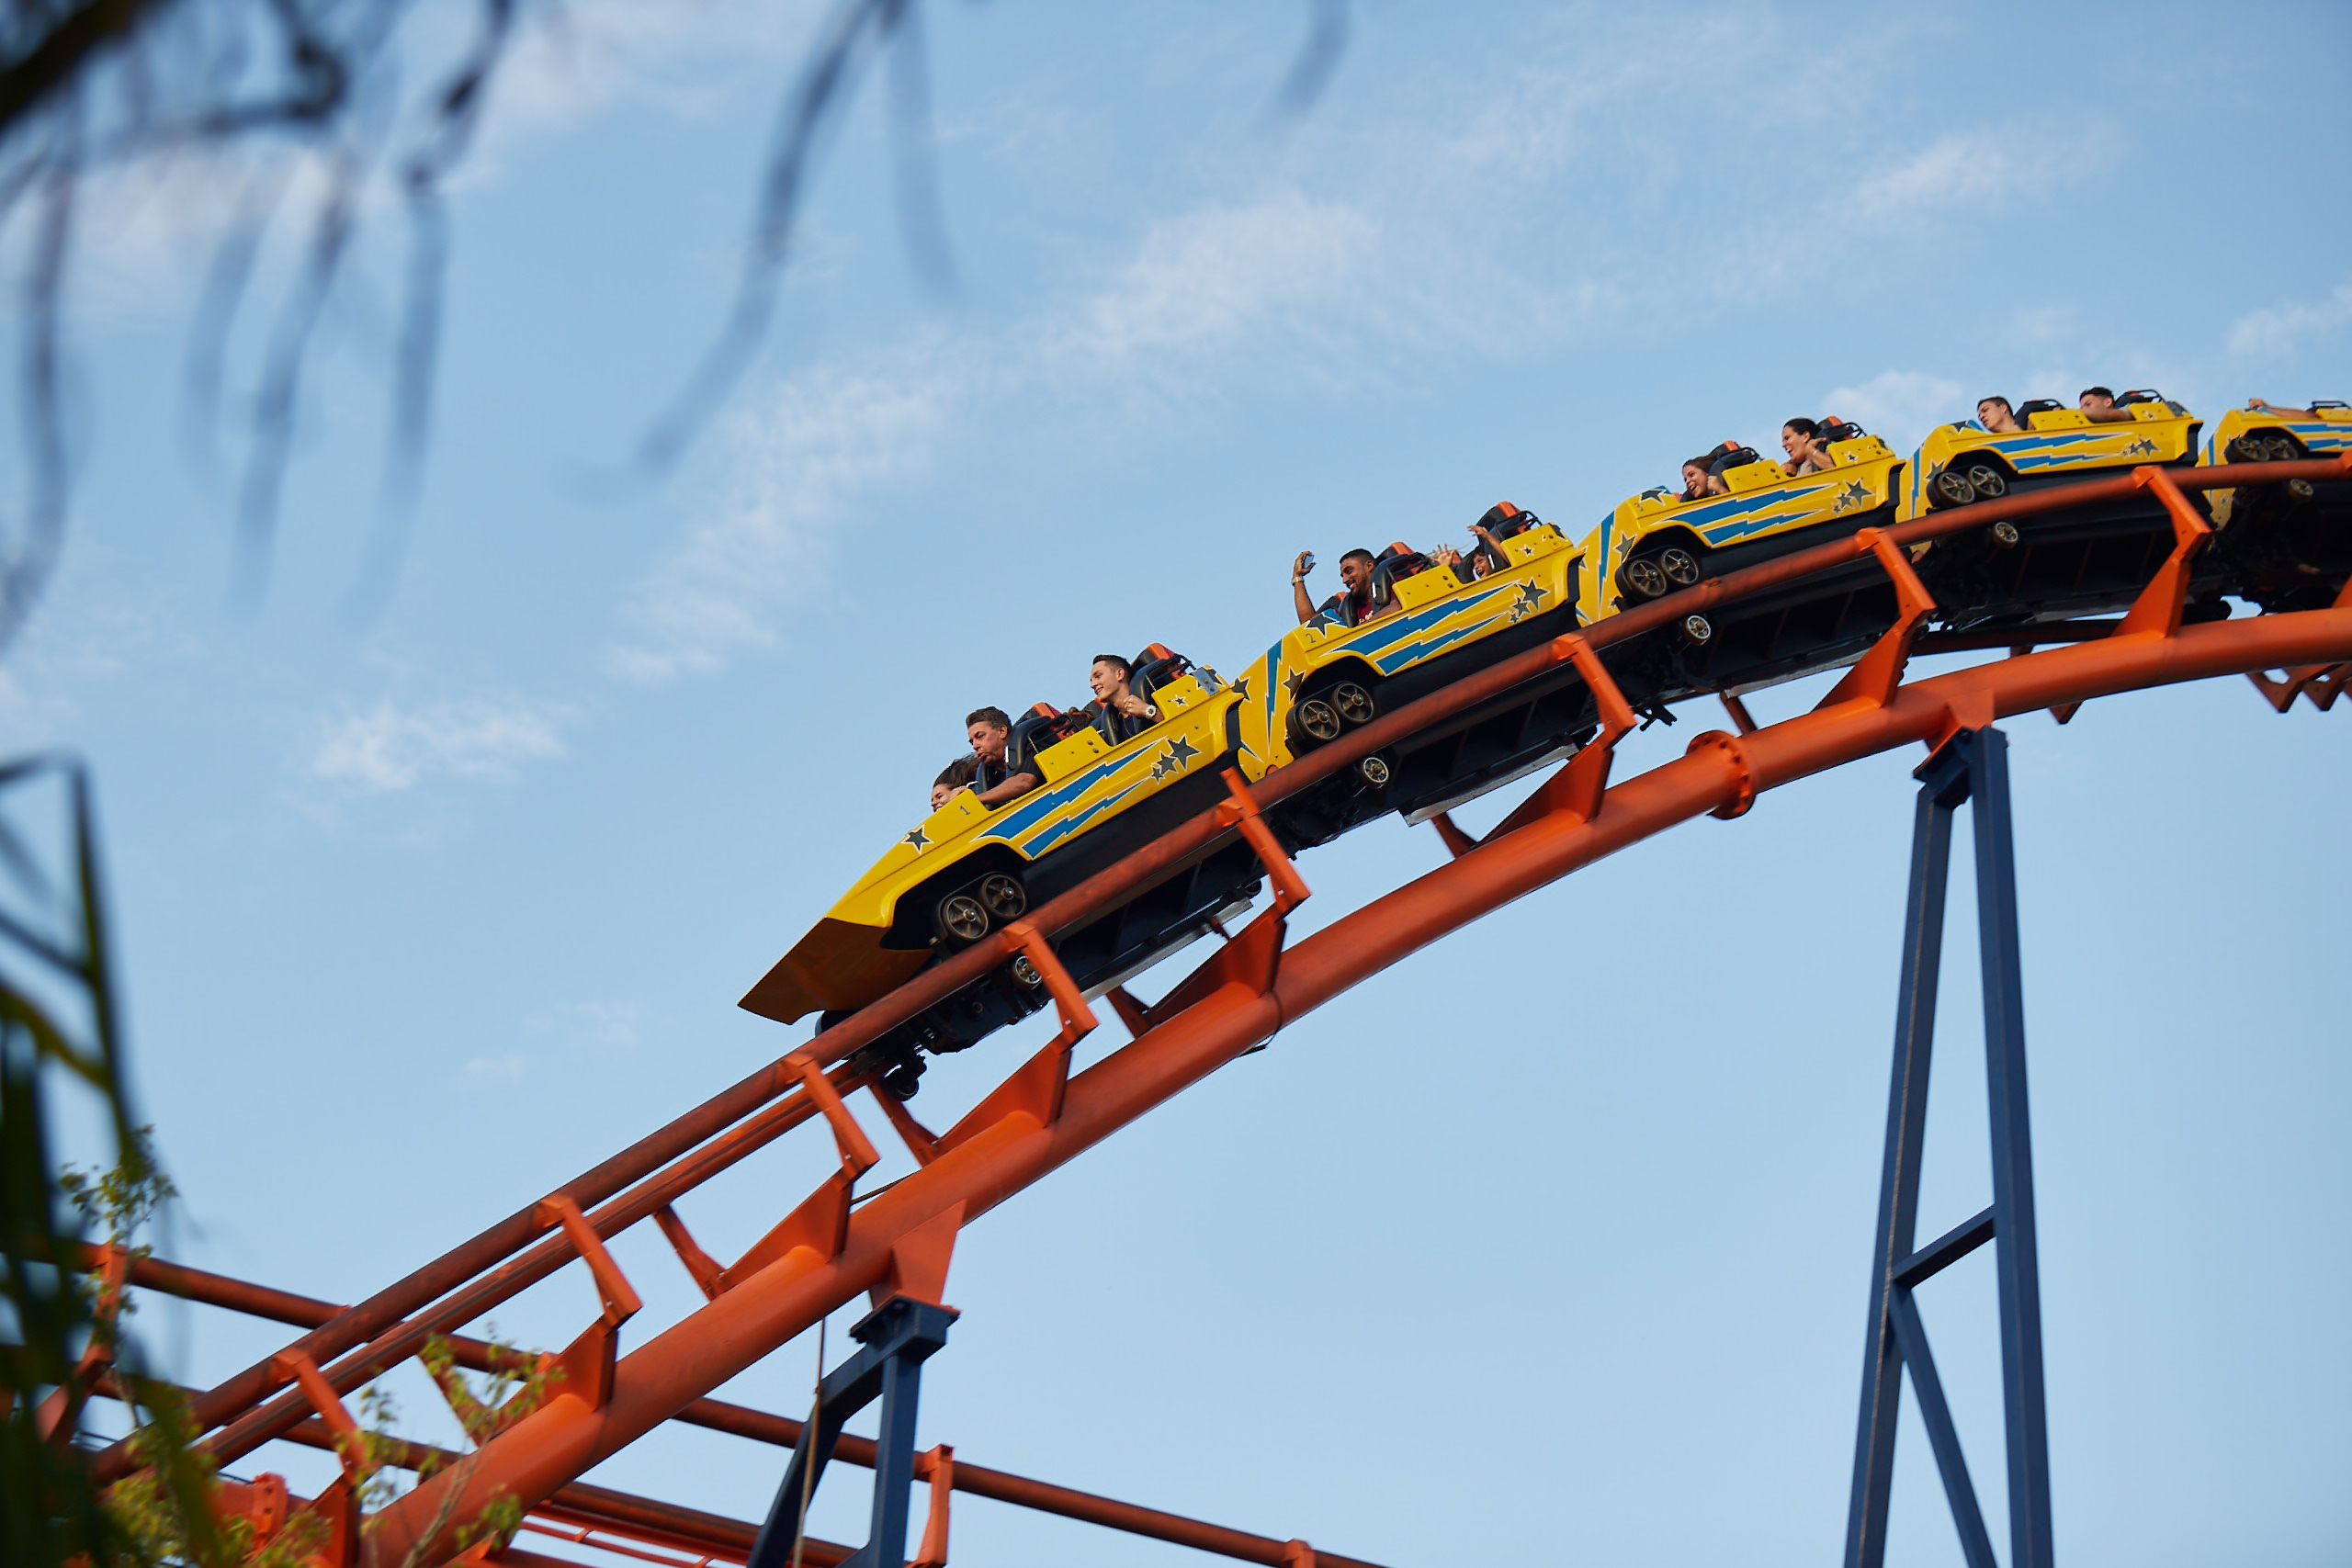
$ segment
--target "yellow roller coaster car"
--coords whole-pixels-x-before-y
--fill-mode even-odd
[[[2352,448],[2352,409],[2342,400],[2318,400],[2307,410],[2283,410],[2267,406],[2234,409],[2225,413],[2208,434],[2201,454],[2202,465],[2290,460],[2334,456]],[[2219,491],[2206,492],[2217,524],[2228,523],[2235,491]]]
[[[1576,627],[1582,557],[1557,528],[1505,502],[1487,515],[1493,542],[1456,566],[1435,561],[1397,543],[1375,558],[1373,603],[1396,608],[1354,626],[1331,609],[1286,633],[1235,682],[1243,694],[1237,728],[1241,766],[1253,780],[1391,709]],[[1532,690],[1513,694],[1507,717],[1477,712],[1415,736],[1407,748],[1375,753],[1279,814],[1279,827],[1295,844],[1317,843],[1372,816],[1395,811],[1415,819],[1507,781],[1569,748],[1589,722],[1577,703],[1546,704]]]
[[[1511,642],[1527,647],[1565,629],[1552,613],[1571,608],[1577,596],[1579,554],[1555,527],[1521,511],[1496,530],[1501,558],[1483,578],[1468,558],[1458,568],[1440,564],[1399,543],[1388,547],[1374,560],[1374,603],[1396,604],[1394,612],[1353,626],[1329,611],[1283,635],[1235,683],[1247,693],[1238,727],[1243,764],[1253,779],[1393,707],[1452,681],[1464,660],[1446,659],[1479,648],[1479,666],[1508,654],[1485,644],[1515,628],[1528,628]]]
[[[1135,660],[1131,685],[1165,716],[1133,738],[1114,745],[1083,709],[1063,713],[1043,703],[1015,724],[1007,756],[1043,776],[1039,787],[991,809],[965,790],[898,840],[741,999],[746,1009],[788,1023],[814,1010],[837,1015],[868,1005],[914,976],[940,954],[969,944],[1211,806],[1224,793],[1217,768],[1232,752],[1238,691],[1156,644]],[[1257,882],[1247,851],[1176,866],[1133,902],[1057,942],[1057,953],[1080,984],[1090,988],[1180,938],[1189,942]],[[908,1025],[895,1046],[903,1065],[915,1060],[912,1049],[955,1050],[1043,1005],[1046,996],[1035,970],[1018,958]]]
[[[1582,615],[1589,622],[1732,570],[1890,519],[1900,484],[1901,459],[1880,439],[1849,423],[1830,420],[1823,432],[1837,468],[1792,476],[1750,448],[1726,442],[1710,455],[1711,472],[1726,486],[1726,493],[1689,500],[1671,491],[1655,488],[1621,502],[1582,546],[1592,570],[1583,588]]]
[[[2203,492],[2220,536],[2211,552],[2230,582],[2230,592],[2268,612],[2319,608],[2330,604],[2352,565],[2352,481],[2298,479]],[[2202,463],[2237,465],[2330,457],[2352,450],[2352,408],[2339,400],[2321,400],[2305,410],[2250,406],[2231,411],[2216,423],[2203,447]]]
[[[1900,519],[1907,521],[1935,509],[1992,499],[2047,479],[2094,470],[2193,461],[2200,423],[2189,411],[2150,389],[2126,391],[2115,403],[2132,416],[2129,421],[2098,423],[2051,400],[2031,400],[2017,410],[2023,432],[1991,432],[1975,419],[1953,423],[1934,429],[1912,459]]]

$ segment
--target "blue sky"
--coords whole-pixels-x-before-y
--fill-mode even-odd
[[[97,769],[145,1106],[187,1198],[170,1252],[311,1294],[354,1300],[794,1044],[732,1000],[911,819],[971,705],[1079,700],[1089,654],[1159,639],[1230,670],[1282,630],[1293,553],[1452,538],[1498,498],[1584,528],[1691,450],[1833,412],[1910,446],[1978,397],[2151,385],[2199,409],[2352,394],[2352,247],[2327,152],[2352,131],[2352,16],[2336,6],[2040,8],[1361,6],[1330,91],[1301,124],[1268,126],[1305,7],[953,6],[927,13],[953,288],[928,288],[900,243],[880,100],[860,101],[826,163],[765,354],[674,474],[649,482],[626,460],[721,320],[773,109],[815,10],[581,0],[564,38],[536,32],[459,191],[436,447],[396,593],[364,626],[345,613],[372,526],[392,246],[364,252],[329,321],[262,607],[234,604],[224,486],[182,457],[180,367],[198,250],[220,219],[201,180],[115,186],[97,202],[76,312],[80,483],[66,564],[30,635],[0,665],[0,739],[79,747]],[[1818,1562],[1841,1541],[1910,810],[1906,757],[1782,790],[1737,823],[1701,822],[1577,875],[1368,983],[967,1232],[948,1292],[966,1315],[927,1378],[923,1433],[970,1459],[1398,1565],[1483,1559]],[[2341,1562],[2352,1540],[2346,1257],[2343,778],[2352,742],[2343,713],[2274,715],[2241,682],[2134,696],[2012,722],[2060,1549],[2075,1563]],[[1939,1231],[1988,1201],[1966,890],[1956,896],[1924,1228]],[[1922,1296],[1987,1510],[2002,1498],[1989,1252]],[[682,1432],[610,1461],[596,1478],[742,1517],[764,1505],[779,1454]],[[958,1562],[1171,1562],[1177,1551],[962,1501]],[[1309,928],[1438,862],[1435,835],[1385,822],[1306,858]],[[748,1244],[821,1173],[816,1147],[776,1150],[684,1207],[714,1252]],[[1915,1416],[1896,1472],[1896,1559],[1960,1561]],[[268,1334],[153,1305],[149,1332],[199,1382],[272,1348]],[[591,1313],[588,1281],[565,1274],[499,1314],[510,1335],[560,1345]],[[936,1067],[918,1105],[937,1125],[1018,1058],[1018,1034]],[[621,1247],[657,1321],[685,1311],[692,1291],[654,1235]],[[797,1409],[815,1353],[796,1343],[738,1382],[734,1398]],[[1629,741],[1621,768],[1663,760],[1717,717]],[[853,1472],[820,1497],[819,1529],[852,1531]],[[1753,699],[1768,722],[1810,700],[1795,686]]]

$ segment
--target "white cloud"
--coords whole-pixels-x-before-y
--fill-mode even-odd
[[[464,1077],[469,1084],[509,1083],[519,1081],[531,1065],[529,1057],[517,1054],[493,1058],[476,1058],[466,1063],[462,1070]]]
[[[1332,302],[1362,298],[1385,236],[1369,214],[1341,202],[1314,200],[1286,187],[1248,204],[1211,204],[1148,228],[1130,262],[1103,288],[1082,299],[1056,334],[1052,354],[1097,373],[1125,373],[1144,363],[1221,351],[1262,329],[1272,316],[1294,331],[1315,332]]]
[[[1916,153],[1861,181],[1840,206],[1865,229],[1953,209],[1983,212],[2015,196],[2038,194],[2056,185],[2067,173],[2085,174],[2101,156],[2096,147],[2071,141],[2056,147],[2014,130],[1980,129],[1943,135]]]
[[[2352,280],[2347,280],[2316,304],[2291,303],[2251,312],[2233,321],[2225,343],[2232,355],[2287,357],[2313,341],[2332,334],[2352,322]]]
[[[1973,400],[1960,384],[1931,374],[1890,369],[1856,387],[1840,387],[1826,394],[1822,411],[1858,423],[1881,437],[1898,452],[1911,452],[1935,424],[1973,416]]]
[[[735,477],[717,516],[690,529],[684,544],[640,586],[626,614],[639,637],[607,653],[607,671],[638,684],[657,684],[686,673],[716,673],[737,653],[772,644],[776,610],[822,581],[824,554],[817,525],[839,514],[855,493],[881,479],[920,468],[947,405],[968,396],[977,384],[953,353],[902,355],[897,365],[857,371],[820,370],[786,382],[762,410],[732,419],[723,440]]]
[[[512,779],[520,762],[556,759],[565,754],[560,730],[574,716],[569,707],[503,697],[440,702],[405,709],[387,698],[364,710],[348,712],[324,723],[305,768],[310,778],[367,793],[401,793],[435,776],[502,782]]]
[[[736,470],[723,495],[629,597],[625,642],[606,655],[611,674],[645,684],[712,672],[776,640],[781,614],[822,574],[819,544],[842,535],[873,491],[920,471],[946,440],[1015,402],[1038,413],[1158,423],[1245,386],[1409,388],[1437,361],[1507,370],[1595,331],[1638,342],[1648,314],[1696,315],[1805,289],[1858,243],[1878,244],[2082,180],[2113,160],[2112,137],[2072,133],[2061,142],[2016,129],[1919,133],[1890,144],[1888,93],[1859,63],[1894,56],[1909,23],[1870,21],[1835,47],[1736,18],[1709,21],[1696,39],[1687,22],[1593,7],[1578,11],[1501,79],[1430,81],[1372,118],[1323,116],[1301,130],[1270,175],[1261,146],[1216,196],[1137,226],[1129,241],[1012,319],[957,318],[891,359],[797,373],[720,443],[719,460]],[[1902,443],[1959,412],[1960,388],[1936,378],[1893,373],[1833,395],[1832,404]],[[1858,173],[1853,184],[1797,181],[1783,198],[1730,201],[1728,192],[1779,190],[1790,145]],[[1706,187],[1700,206],[1676,207],[1697,181]],[[1709,151],[1703,176],[1687,166],[1699,147]]]
[[[645,1018],[644,1010],[635,1002],[566,1003],[556,1010],[574,1037],[575,1043],[608,1052],[626,1052],[639,1045]]]

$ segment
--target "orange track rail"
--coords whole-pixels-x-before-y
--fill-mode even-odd
[[[2188,564],[2211,534],[2181,492],[2249,483],[2244,473],[2146,469],[1936,514],[1750,568],[1568,635],[1392,713],[1280,772],[922,976],[545,1201],[303,1339],[343,1392],[584,1252],[606,1309],[568,1355],[585,1376],[488,1442],[450,1518],[468,1521],[499,1491],[535,1505],[864,1292],[937,1297],[957,1229],[1315,1008],[1440,937],[1600,857],[1699,815],[1738,816],[1765,790],[1862,758],[2020,714],[2162,684],[2249,673],[2275,701],[2306,687],[2320,705],[2352,653],[2352,589],[2330,609],[2182,626]],[[1448,831],[1456,858],[1286,948],[1284,915],[1306,891],[1257,813],[1374,750],[1563,662],[1573,662],[1599,699],[1604,732],[1480,843]],[[1904,615],[1814,712],[1746,734],[1700,734],[1682,757],[1607,788],[1611,747],[1632,722],[1598,655],[1604,648],[1715,604],[1857,560],[1873,555],[1895,584]],[[1904,663],[1930,603],[1911,572],[1905,545],[2147,489],[2173,516],[2177,548],[2110,636],[1904,684]],[[934,1138],[891,1101],[881,1102],[921,1168],[851,1211],[848,1193],[874,1153],[839,1096],[865,1081],[826,1066],[1020,950],[1045,972],[1064,1024],[1060,1033],[946,1134]],[[1277,890],[1274,904],[1153,1009],[1112,997],[1135,1038],[1095,1066],[1069,1077],[1069,1048],[1095,1021],[1053,956],[1048,940],[1183,855],[1234,830],[1250,838]],[[821,1116],[832,1126],[844,1167],[730,1270],[702,1256],[666,1206],[673,1197],[799,1122]],[[611,1349],[635,1299],[599,1240],[654,1214],[708,1297],[704,1306],[623,1357]],[[310,1416],[318,1381],[261,1403],[292,1376],[265,1364],[206,1394],[197,1408],[223,1460],[246,1452]],[[423,1484],[379,1514],[366,1547],[374,1562],[400,1562],[443,1508],[449,1474]],[[2263,466],[2264,481],[2352,477],[2350,458]]]

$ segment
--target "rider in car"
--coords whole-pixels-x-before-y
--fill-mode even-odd
[[[1037,787],[1043,780],[1035,766],[1024,760],[1016,771],[1008,761],[1007,751],[1012,721],[1002,709],[988,705],[967,716],[967,729],[977,764],[970,785],[980,804],[992,807],[1016,798]]]
[[[1790,476],[1833,469],[1837,463],[1827,451],[1819,423],[1808,417],[1796,417],[1784,423],[1781,439],[1789,459],[1781,465],[1782,472]]]
[[[1339,568],[1344,592],[1331,596],[1318,611],[1304,586],[1313,564],[1311,552],[1302,552],[1295,560],[1293,579],[1295,607],[1300,625],[1311,624],[1319,615],[1354,627],[1390,613],[1398,607],[1392,598],[1375,602],[1372,585],[1376,558],[1366,549],[1355,548],[1343,555]]]
[[[2017,420],[2011,402],[2005,397],[1995,395],[1980,399],[1976,405],[1978,422],[1987,432],[1996,434],[2023,433],[2025,427]]]
[[[1681,467],[1685,483],[1680,498],[1685,502],[1701,500],[1709,496],[1726,493],[1728,487],[1723,479],[1711,472],[1712,459],[1704,456],[1686,460]]]
[[[1125,660],[1111,653],[1095,656],[1090,670],[1089,681],[1095,698],[1084,710],[1092,719],[1093,727],[1112,747],[1122,744],[1159,721],[1161,716],[1155,706],[1130,691],[1132,669]]]
[[[957,790],[970,784],[976,775],[978,765],[977,757],[967,755],[958,758],[946,766],[935,779],[930,792],[930,807],[934,813],[942,808]]]
[[[2131,422],[2134,417],[2130,409],[2117,407],[2113,391],[2104,387],[2095,386],[2083,390],[2078,396],[2078,410],[2094,423]]]

